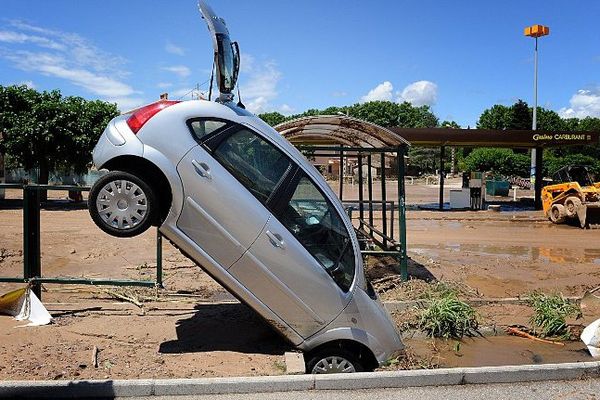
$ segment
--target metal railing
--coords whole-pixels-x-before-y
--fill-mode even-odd
[[[383,231],[382,244],[386,243],[393,234],[388,236],[387,217],[387,175],[396,175],[397,195],[396,202],[398,235],[399,239],[394,243],[396,247],[389,251],[386,246],[380,246],[386,250],[378,253],[382,255],[388,252],[397,256],[399,262],[398,271],[404,281],[408,279],[408,259],[406,247],[406,216],[405,193],[405,157],[407,153],[407,147],[403,145],[396,147],[382,147],[378,148],[366,147],[356,147],[337,145],[295,145],[299,150],[304,152],[307,157],[329,157],[333,159],[339,159],[339,187],[338,196],[342,203],[348,200],[343,198],[344,190],[344,164],[349,158],[356,160],[358,191],[358,212],[362,227],[366,226],[363,222],[368,221],[368,231],[363,232],[371,241],[376,230],[372,230],[374,223],[373,204],[380,203],[382,207],[383,223]],[[377,159],[381,170],[379,184],[381,188],[381,201],[374,200],[373,162]],[[386,158],[395,157],[395,169],[386,165]],[[366,199],[363,189],[366,177]],[[367,167],[366,174],[363,173],[364,167]],[[392,217],[391,224],[395,223]]]
[[[157,264],[155,281],[145,280],[98,278],[52,277],[43,277],[42,272],[40,230],[40,211],[41,205],[39,192],[47,190],[57,190],[81,192],[90,191],[89,187],[59,185],[15,184],[0,184],[0,189],[23,189],[23,277],[0,277],[0,282],[15,283],[29,283],[37,296],[41,298],[41,283],[63,284],[96,285],[154,287],[163,287],[162,254],[162,236],[157,228],[157,240],[156,254]]]

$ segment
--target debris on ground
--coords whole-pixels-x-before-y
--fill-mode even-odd
[[[580,337],[581,339],[587,347],[592,357],[596,358],[600,358],[600,319],[597,320],[588,325],[582,332]]]
[[[18,321],[30,320],[30,323],[24,326],[41,326],[49,324],[53,318],[32,290],[30,286],[27,287],[15,290],[0,296],[0,314],[7,314],[13,316]]]
[[[507,327],[506,332],[510,335],[512,335],[517,336],[544,343],[564,346],[566,344],[563,342],[561,342],[544,339],[539,338],[520,329],[516,327]]]

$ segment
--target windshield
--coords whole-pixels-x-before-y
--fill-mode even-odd
[[[230,93],[234,90],[237,79],[239,64],[239,56],[236,44],[231,42],[228,35],[222,34],[216,34],[218,50],[217,58],[218,56],[217,64],[218,68],[220,92],[223,93]]]

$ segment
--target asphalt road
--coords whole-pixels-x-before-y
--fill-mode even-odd
[[[585,379],[573,381],[553,381],[504,384],[446,386],[394,389],[378,389],[343,391],[319,391],[223,395],[189,396],[150,397],[142,398],[121,398],[125,400],[141,399],[162,400],[245,400],[249,399],[266,400],[325,400],[332,399],[355,400],[384,400],[399,399],[422,400],[451,400],[455,399],[466,400],[494,399],[519,400],[549,400],[553,399],[568,400],[600,399],[600,379]]]

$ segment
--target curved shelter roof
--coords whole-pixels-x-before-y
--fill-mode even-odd
[[[394,148],[411,145],[411,144],[398,134],[378,125],[348,116],[317,115],[300,118],[280,124],[274,127],[288,140],[295,145],[341,145],[359,148]]]

